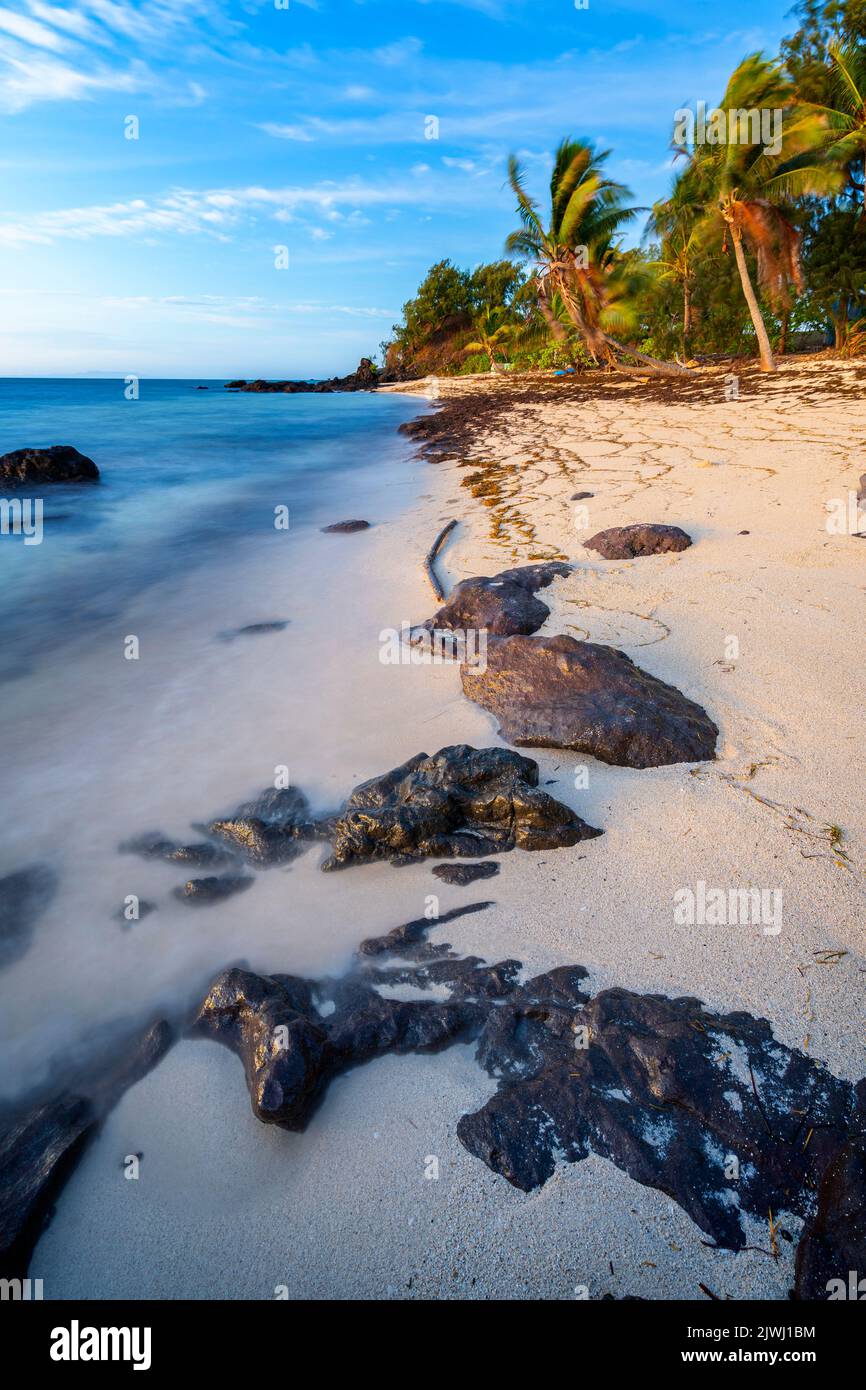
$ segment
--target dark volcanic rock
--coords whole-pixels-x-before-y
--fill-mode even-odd
[[[679,527],[660,524],[645,523],[621,527],[611,528],[598,533],[585,543],[585,547],[595,550],[607,559],[626,559],[684,550],[692,545],[691,537]]]
[[[53,898],[57,884],[56,874],[44,865],[34,865],[6,876],[0,879],[0,969],[13,963],[24,955],[30,946],[35,923]]]
[[[325,533],[331,533],[346,534],[368,529],[370,525],[369,521],[358,519],[353,519],[330,524],[320,529]]]
[[[424,632],[456,630],[465,632],[485,630],[488,634],[498,636],[533,633],[543,624],[550,611],[547,605],[534,596],[537,590],[546,587],[557,577],[567,575],[572,567],[562,562],[548,562],[508,570],[492,577],[472,577],[457,584],[444,605],[432,618],[412,629],[410,640],[416,640]]]
[[[587,491],[581,491],[572,495],[571,500],[574,501],[589,499],[594,497],[594,493]]]
[[[29,1106],[5,1111],[0,1122],[0,1278],[24,1278],[30,1256],[59,1190],[71,1172],[91,1132],[126,1089],[150,1070],[169,1048],[173,1034],[163,1020],[124,1046],[114,1046],[106,1060],[92,1068],[88,1076],[76,1079],[63,1093],[47,1097]]]
[[[218,634],[221,641],[230,642],[241,636],[267,634],[285,630],[289,625],[289,620],[275,620],[251,624],[235,629],[227,630]]]
[[[382,858],[399,865],[429,857],[475,857],[517,847],[532,850],[569,846],[602,833],[583,822],[574,812],[538,788],[538,764],[509,750],[495,748],[479,749],[459,745],[441,749],[436,755],[419,754],[397,768],[356,788],[335,825],[332,856],[321,867],[329,870]]]
[[[866,1295],[866,1139],[861,1137],[846,1144],[827,1167],[819,1187],[817,1211],[804,1230],[797,1251],[795,1294],[800,1299],[864,1299]]]
[[[370,358],[362,358],[356,371],[344,377],[319,381],[301,380],[286,380],[268,381],[261,379],[250,381],[240,379],[227,383],[225,389],[247,392],[262,393],[322,393],[354,391],[375,389],[379,383],[379,375]]]
[[[24,448],[0,456],[0,482],[7,485],[66,483],[99,480],[99,471],[95,463],[72,446],[57,445],[44,448]]]
[[[494,905],[489,901],[481,901],[452,909],[434,918],[423,917],[401,925],[383,936],[368,938],[362,941],[358,949],[359,956],[370,957],[385,954],[414,954],[413,948],[425,938],[427,931],[469,914],[484,910]]]
[[[695,998],[672,999],[611,989],[585,1001],[580,968],[565,968],[532,980],[490,1013],[478,1045],[478,1061],[501,1085],[483,1109],[460,1119],[456,1133],[467,1149],[518,1188],[529,1191],[549,1179],[559,1157],[575,1162],[594,1152],[612,1161],[636,1180],[670,1195],[718,1244],[738,1250],[746,1241],[740,1222],[741,1209],[766,1221],[768,1210],[807,1215],[814,1201],[814,1187],[847,1137],[856,1115],[854,1089],[811,1059],[776,1042],[768,1022],[740,1013],[715,1016]]]
[[[158,832],[147,832],[121,844],[119,848],[120,852],[137,854],[145,858],[162,860],[166,862],[204,868],[236,861],[236,856],[223,847],[206,841],[187,845],[181,845],[167,839]]]
[[[286,976],[261,977],[239,969],[226,970],[213,984],[195,1022],[194,1030],[228,1045],[241,1056],[255,1115],[262,1121],[297,1131],[305,1127],[330,1060],[328,1040],[323,1028],[309,1016],[314,1013],[310,983]]]
[[[81,1096],[65,1095],[25,1113],[5,1128],[0,1141],[0,1273],[5,1277],[23,1276],[54,1195],[73,1166],[85,1138],[96,1122],[92,1104]]]
[[[183,901],[196,905],[211,905],[246,889],[252,885],[254,878],[247,876],[221,875],[188,880],[183,886],[174,889],[174,896]]]
[[[329,1080],[341,1071],[389,1052],[432,1052],[479,1030],[485,1013],[479,1003],[465,998],[458,1002],[406,1001],[384,998],[375,987],[390,980],[390,972],[377,972],[374,984],[359,975],[316,984],[289,976],[259,976],[234,968],[221,975],[213,985],[194,1024],[195,1031],[225,1043],[241,1056],[254,1112],[260,1120],[291,1130],[304,1130]],[[320,1000],[333,1006],[325,1017],[316,1008]],[[478,981],[489,984],[484,972]]]
[[[502,737],[519,746],[562,747],[589,754],[606,763],[640,768],[713,759],[718,729],[702,708],[673,687],[642,671],[622,651],[562,635],[548,638],[519,636],[488,639],[485,670],[465,663],[460,667],[464,693],[499,718]]]
[[[307,799],[297,787],[282,789],[268,788],[257,800],[241,805],[230,817],[213,821],[206,827],[208,834],[227,842],[250,863],[260,867],[287,862],[304,852],[309,843],[327,835],[331,829],[330,821],[317,821],[312,817]]]
[[[444,882],[452,885],[465,886],[477,881],[490,878],[498,874],[500,866],[497,862],[490,860],[474,863],[442,864],[434,867],[431,872]]]

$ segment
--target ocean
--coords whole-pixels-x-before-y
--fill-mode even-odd
[[[294,932],[287,932],[286,870],[257,875],[254,889],[216,906],[195,909],[172,896],[186,878],[206,873],[118,852],[123,840],[153,830],[187,844],[202,837],[194,828],[274,784],[276,768],[287,768],[318,811],[337,805],[354,785],[352,687],[354,668],[378,679],[378,629],[408,615],[380,613],[388,593],[376,595],[373,555],[417,490],[418,466],[396,426],[419,412],[418,402],[385,394],[303,395],[227,393],[220,382],[141,380],[139,400],[126,400],[122,380],[0,380],[0,451],[60,443],[73,445],[98,463],[99,484],[45,487],[42,543],[25,545],[22,535],[0,535],[0,743],[6,812],[0,832],[0,876],[39,864],[55,875],[58,887],[25,952],[0,972],[0,1097],[27,1090],[118,1027],[163,1007],[183,1012],[221,966],[244,958],[268,969],[340,968],[359,935],[348,913],[327,934],[321,931],[319,897],[349,903],[345,888],[327,889],[311,854],[292,868]],[[321,526],[356,516],[374,522],[370,532],[323,536]],[[154,904],[155,911],[137,921],[117,920],[130,894]],[[238,629],[257,624],[286,624],[251,634]]]

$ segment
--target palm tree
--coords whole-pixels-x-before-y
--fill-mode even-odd
[[[692,174],[705,208],[700,230],[708,239],[722,229],[724,250],[730,237],[743,291],[758,341],[762,371],[777,370],[746,256],[746,247],[754,254],[758,283],[773,309],[783,314],[791,305],[791,286],[801,293],[804,287],[800,259],[800,236],[786,211],[791,199],[806,193],[826,194],[839,180],[827,162],[815,156],[813,128],[809,128],[795,110],[795,90],[778,65],[757,54],[753,54],[740,64],[730,78],[720,109],[725,112],[724,138],[714,145],[704,145],[691,151]],[[742,140],[743,130],[737,115],[751,111],[782,111],[794,115],[793,132],[786,132],[779,152],[773,153],[757,140]]]
[[[603,167],[610,154],[578,141],[564,140],[557,149],[550,185],[550,212],[547,227],[539,214],[539,205],[526,192],[522,170],[515,156],[509,157],[509,180],[523,226],[508,237],[505,250],[535,263],[535,284],[539,310],[559,342],[565,335],[562,313],[573,326],[594,361],[613,366],[617,354],[626,354],[662,370],[676,370],[616,341],[608,330],[632,324],[635,317],[628,300],[635,278],[635,265],[620,254],[616,235],[639,211],[624,205],[630,190],[605,176]]]
[[[688,356],[689,338],[693,324],[692,295],[697,262],[702,248],[700,225],[701,208],[697,200],[694,187],[688,170],[677,177],[670,197],[654,205],[648,222],[647,233],[661,238],[660,259],[653,264],[660,278],[681,286],[683,299],[682,331],[681,338],[683,358]]]
[[[829,90],[830,98],[828,104],[809,103],[804,109],[801,121],[793,128],[792,137],[804,134],[810,145],[832,167],[842,172],[854,197],[861,205],[861,216],[866,216],[866,169],[863,183],[857,180],[855,171],[866,165],[866,48],[861,44],[840,45],[832,43],[829,48],[830,63]]]
[[[496,359],[497,350],[505,348],[508,343],[514,341],[525,326],[513,316],[505,307],[489,307],[475,317],[472,324],[473,340],[464,345],[463,352],[468,353],[486,353],[492,373],[497,370]]]

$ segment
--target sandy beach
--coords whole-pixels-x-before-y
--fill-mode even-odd
[[[854,1082],[866,1073],[864,862],[866,810],[861,764],[866,540],[827,524],[856,495],[866,435],[866,369],[853,363],[786,360],[772,379],[742,368],[737,399],[725,399],[730,367],[701,369],[686,383],[613,376],[439,378],[397,388],[420,396],[427,435],[407,446],[405,496],[382,524],[354,537],[319,536],[318,547],[346,546],[328,584],[328,620],[304,638],[304,659],[318,662],[327,704],[318,710],[317,772],[303,759],[304,720],[292,731],[302,772],[320,807],[417,753],[455,744],[500,746],[496,720],[462,694],[457,667],[381,663],[381,632],[426,619],[438,608],[421,563],[444,522],[458,521],[436,565],[448,591],[459,580],[552,558],[574,567],[543,592],[551,611],[541,631],[611,645],[706,709],[720,730],[716,761],[636,770],[558,749],[532,749],[544,788],[605,834],[565,850],[505,853],[492,883],[463,888],[436,882],[426,861],[397,869],[381,862],[322,877],[315,847],[270,883],[274,923],[260,940],[245,934],[243,902],[219,906],[219,950],[196,954],[190,999],[205,966],[243,963],[260,972],[340,973],[361,938],[422,915],[433,892],[442,910],[485,897],[490,909],[432,929],[429,939],[490,962],[517,959],[524,979],[566,964],[586,967],[590,993],[613,987],[669,996],[694,995],[713,1011],[741,1011],[770,1021],[776,1039]],[[304,1134],[288,1134],[253,1118],[239,1060],[213,1041],[185,1039],[117,1104],[69,1182],[30,1265],[49,1298],[680,1298],[787,1298],[801,1219],[777,1210],[772,1217],[790,1239],[769,1242],[767,1224],[750,1217],[748,1251],[717,1250],[677,1203],[598,1156],[565,1164],[538,1190],[524,1194],[470,1155],[455,1135],[460,1116],[483,1105],[496,1087],[467,1044],[430,1056],[389,1056],[337,1078]],[[674,915],[675,894],[700,882],[723,888],[758,885],[781,894],[781,931],[770,935],[753,925],[680,925]],[[611,562],[582,545],[596,531],[645,521],[682,527],[694,541],[684,552]],[[267,694],[256,697],[262,722],[280,703],[281,659],[269,655]],[[124,1180],[124,1155],[142,1153],[139,1180]]]

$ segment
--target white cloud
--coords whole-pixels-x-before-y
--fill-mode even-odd
[[[0,29],[29,45],[60,52],[67,46],[66,41],[53,30],[38,22],[6,9],[0,8]]]

